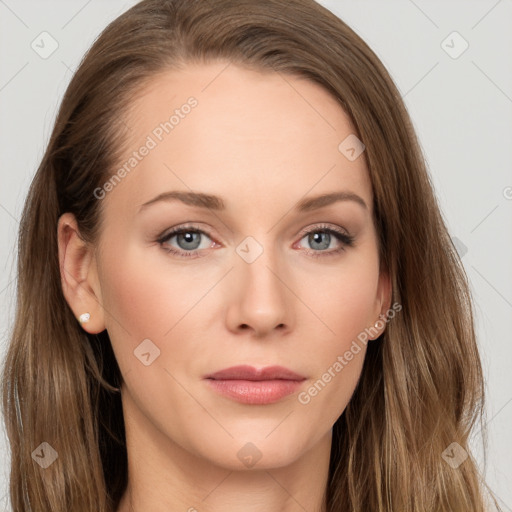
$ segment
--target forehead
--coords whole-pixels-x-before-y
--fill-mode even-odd
[[[318,84],[302,78],[275,72],[261,72],[242,68],[232,63],[216,63],[187,65],[183,70],[170,70],[157,75],[147,82],[129,108],[123,121],[128,125],[126,151],[118,165],[129,169],[122,183],[108,196],[113,200],[122,195],[130,205],[138,205],[167,190],[195,190],[227,198],[227,207],[237,202],[247,208],[262,209],[286,201],[291,206],[302,197],[337,190],[348,190],[361,196],[371,208],[371,185],[363,156],[352,161],[340,150],[340,143],[355,134],[354,127],[336,99]],[[139,155],[144,146],[150,149]],[[131,157],[133,166],[126,164]]]

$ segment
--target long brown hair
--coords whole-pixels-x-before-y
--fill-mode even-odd
[[[82,330],[63,296],[58,258],[57,225],[60,214],[74,213],[83,239],[93,244],[97,240],[103,213],[94,193],[113,173],[127,133],[121,121],[133,98],[155,74],[193,62],[204,63],[219,59],[255,70],[304,77],[319,84],[332,94],[349,116],[366,148],[364,153],[374,193],[374,221],[378,231],[381,262],[392,278],[393,298],[402,308],[378,339],[369,344],[360,381],[351,400],[334,427],[326,501],[328,511],[416,512],[435,511],[483,511],[488,490],[467,443],[476,423],[483,424],[484,382],[475,336],[471,299],[466,275],[444,224],[412,124],[399,92],[382,63],[364,41],[333,13],[311,0],[144,0],[113,21],[100,35],[82,61],[66,91],[46,151],[29,190],[20,225],[18,245],[18,279],[16,315],[2,377],[2,403],[11,451],[10,497],[14,511],[109,512],[116,510],[127,483],[127,455],[119,385],[122,379],[107,334],[91,335]],[[470,456],[455,469],[442,455],[451,446]],[[44,470],[34,457],[47,447],[47,442],[59,457]]]

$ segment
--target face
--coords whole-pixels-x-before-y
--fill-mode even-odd
[[[128,127],[126,149],[117,180],[108,182],[96,195],[102,203],[104,223],[93,262],[97,278],[96,292],[102,308],[98,313],[107,329],[123,378],[122,392],[125,422],[136,421],[157,436],[162,446],[174,447],[226,468],[241,469],[243,449],[260,454],[259,468],[288,465],[330,435],[332,426],[345,409],[360,376],[366,349],[364,342],[354,351],[354,339],[377,321],[384,308],[389,282],[379,271],[377,237],[372,220],[372,189],[363,156],[350,160],[338,149],[341,142],[356,131],[336,100],[321,87],[309,81],[275,73],[264,74],[221,62],[160,74],[144,89],[124,119]],[[266,375],[267,381],[247,382],[248,376],[237,373],[211,380],[210,375],[241,364],[257,369],[280,365],[297,375],[293,380],[284,374]],[[340,194],[336,201],[309,201],[324,194]]]

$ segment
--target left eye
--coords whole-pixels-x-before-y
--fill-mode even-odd
[[[333,256],[340,254],[348,248],[354,246],[354,236],[348,234],[328,226],[319,226],[304,233],[300,241],[307,240],[307,243],[314,249],[307,249],[307,253],[314,257]],[[326,250],[330,246],[333,236],[338,243],[338,247],[330,250]]]
[[[311,248],[319,250],[323,250],[328,249],[331,244],[333,240],[339,242],[339,236],[337,233],[333,233],[326,230],[321,231],[316,229],[316,231],[312,231],[302,238],[301,242],[306,239],[308,244],[309,243]]]
[[[204,247],[200,247],[201,243],[201,235],[209,238],[207,234],[202,231],[193,229],[180,229],[172,232],[158,241],[162,244],[168,242],[175,238],[178,245],[178,248],[186,252],[190,252],[210,247],[211,244],[207,245]],[[179,252],[172,249],[165,249],[171,252]]]

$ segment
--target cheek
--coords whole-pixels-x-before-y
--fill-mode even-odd
[[[331,353],[323,365],[319,365],[318,373],[298,395],[297,399],[305,415],[316,418],[317,424],[331,427],[344,411],[354,392],[361,374],[366,352],[366,344],[355,343],[345,347],[348,350],[339,350]]]
[[[378,271],[377,263],[371,255],[366,259],[363,254],[361,257],[353,258],[353,261],[342,262],[337,270],[329,269],[308,277],[303,283],[301,295],[314,314],[321,320],[326,328],[322,330],[327,337],[331,339],[333,345],[341,349],[362,331],[373,324],[377,319],[376,315],[377,307]]]
[[[314,374],[307,386],[297,397],[299,403],[305,414],[317,419],[318,424],[333,425],[345,409],[351,398],[361,374],[367,347],[369,333],[365,330],[374,324],[378,272],[371,265],[347,266],[345,271],[331,274],[327,285],[322,288],[321,294],[316,286],[313,292],[309,291],[308,300],[319,307],[316,312],[328,329],[319,326],[326,335],[317,337],[314,350],[310,347],[305,347]]]
[[[331,269],[313,279],[309,277],[302,291],[306,303],[315,305],[314,313],[324,322],[318,326],[326,334],[318,338],[315,351],[309,353],[309,361],[314,362],[315,374],[304,393],[298,397],[301,404],[329,423],[334,422],[344,410],[353,393],[362,370],[369,336],[367,329],[373,325],[377,319],[376,314],[378,277],[378,262],[374,253],[369,251],[358,255],[344,261],[336,272]]]
[[[148,264],[142,251],[132,251],[126,250],[127,256],[120,261],[113,259],[105,259],[102,280],[102,294],[104,305],[106,326],[115,352],[119,362],[133,356],[133,351],[145,339],[150,339],[161,348],[166,334],[177,324],[181,325],[181,320],[194,305],[198,302],[205,291],[205,286],[195,285],[190,277],[175,266],[165,265],[157,266]]]

